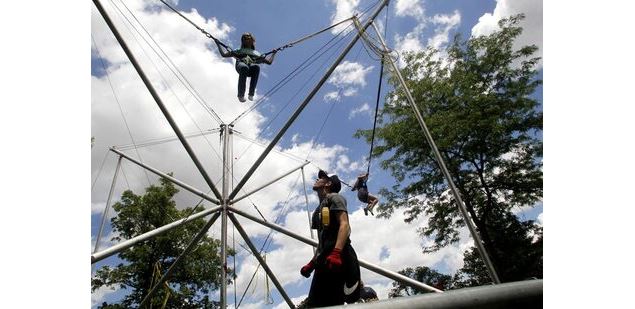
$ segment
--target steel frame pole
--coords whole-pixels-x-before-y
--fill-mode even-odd
[[[106,219],[108,215],[108,211],[110,206],[111,200],[120,168],[121,168],[122,157],[119,155],[116,168],[111,185],[107,199],[101,222],[96,239],[95,245],[93,253],[97,252],[101,236]]]
[[[213,216],[206,224],[190,242],[185,249],[177,258],[172,264],[166,272],[152,288],[144,298],[140,304],[138,308],[143,308],[144,306],[161,285],[166,281],[183,258],[187,254],[191,251],[201,238],[206,234],[208,230],[213,224],[220,215],[217,211]]]
[[[153,173],[162,177],[173,183],[194,194],[215,204],[220,206],[220,201],[213,198],[201,191],[175,178],[152,167],[133,158],[114,148],[110,148],[110,150],[125,158],[131,162],[136,164],[143,168],[147,169]]]
[[[465,221],[476,245],[476,246],[492,280],[497,284],[501,283],[494,266],[490,259],[488,254],[475,227],[473,222],[470,217],[455,185],[440,153],[409,90],[399,70],[391,57],[385,57],[391,65],[393,71],[404,90],[404,92],[424,133],[426,139],[434,154],[436,160],[448,184],[455,199],[457,206]],[[373,22],[372,25],[384,49],[388,48],[379,30]]]
[[[323,76],[317,84],[298,107],[289,119],[274,138],[249,170],[243,177],[237,186],[233,190],[228,199],[233,199],[240,190],[266,157],[268,154],[286,132],[291,125],[322,86],[327,80],[335,69],[356,43],[360,37],[360,33],[358,32],[342,53],[338,57]],[[387,4],[389,0],[384,0],[375,11],[361,29],[369,27],[373,20]]]
[[[244,194],[243,196],[236,198],[232,200],[232,204],[236,204],[239,201],[257,192],[274,183],[278,181],[299,169],[301,169],[305,166],[311,162],[307,161],[306,162],[297,167],[294,168],[273,180],[249,192]]]
[[[295,306],[287,294],[284,290],[281,284],[273,272],[269,267],[261,255],[259,254],[258,250],[255,246],[251,241],[249,237],[234,215],[230,212],[228,215],[231,220],[250,249],[252,253],[266,272],[278,290],[289,306],[291,308],[295,308]],[[232,207],[232,212],[235,210]]]
[[[439,293],[443,292],[443,291],[422,283],[413,279],[365,261],[361,259],[358,259],[360,266],[391,279],[416,288]],[[231,211],[253,221],[261,224],[277,231],[314,247],[317,247],[318,243],[316,241],[294,233],[280,226],[261,220],[242,211],[232,208]]]
[[[482,309],[530,308],[543,308],[543,280],[541,279],[523,281],[473,287],[447,291],[442,294],[426,294],[394,298],[386,300],[342,306],[334,306],[326,308],[357,308],[380,309],[384,308],[399,309],[454,309],[459,308]]]
[[[301,171],[302,172],[303,186],[305,197],[305,199],[307,214],[309,226],[310,236],[311,234],[311,239],[315,239],[313,229],[311,229],[311,216],[309,206],[308,196],[306,188],[306,182],[305,177],[304,168],[302,168]],[[316,249],[314,246],[313,250],[315,254]]]
[[[190,216],[168,224],[130,239],[112,246],[106,249],[91,255],[91,265],[110,256],[120,252],[138,243],[159,235],[187,223],[219,211],[222,207],[218,206],[216,207],[198,212]]]
[[[93,0],[93,2],[102,16],[130,61],[141,78],[146,87],[162,112],[179,139],[195,165],[214,194],[219,199],[221,198],[219,192],[215,187],[213,182],[198,159],[176,123],[146,75],[117,29],[107,13],[101,4],[99,0]]]
[[[227,197],[229,192],[229,183],[231,179],[229,164],[233,162],[229,153],[230,137],[232,133],[232,128],[224,124],[221,124],[221,136],[224,132],[223,139],[223,159],[222,194],[222,200],[221,207],[222,205],[221,218],[221,260],[222,264],[221,271],[221,283],[220,296],[221,308],[223,309],[227,308],[227,213],[229,201]]]

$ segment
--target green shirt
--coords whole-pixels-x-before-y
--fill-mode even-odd
[[[259,61],[262,56],[259,52],[253,49],[249,48],[241,48],[233,51],[232,52],[238,59],[238,60],[247,64],[259,63]]]

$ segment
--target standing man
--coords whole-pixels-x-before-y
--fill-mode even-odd
[[[345,302],[352,303],[359,299],[361,286],[359,265],[356,254],[351,245],[350,236],[351,231],[348,218],[346,199],[338,193],[341,189],[341,183],[337,175],[328,176],[326,172],[319,170],[318,177],[312,189],[317,192],[320,203],[313,213],[311,228],[318,230],[318,245],[315,256],[300,270],[301,274],[308,278],[311,274],[315,270],[308,297],[307,307],[311,308],[336,305],[341,305]]]

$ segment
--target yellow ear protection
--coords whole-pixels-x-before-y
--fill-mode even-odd
[[[327,227],[329,225],[330,221],[330,216],[329,218],[330,212],[328,207],[322,207],[321,209],[321,213],[322,223],[324,227]]]

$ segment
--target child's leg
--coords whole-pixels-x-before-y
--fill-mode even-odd
[[[369,205],[368,207],[371,212],[372,212],[372,210],[378,202],[378,199],[374,196],[370,194],[368,195],[369,199]]]

